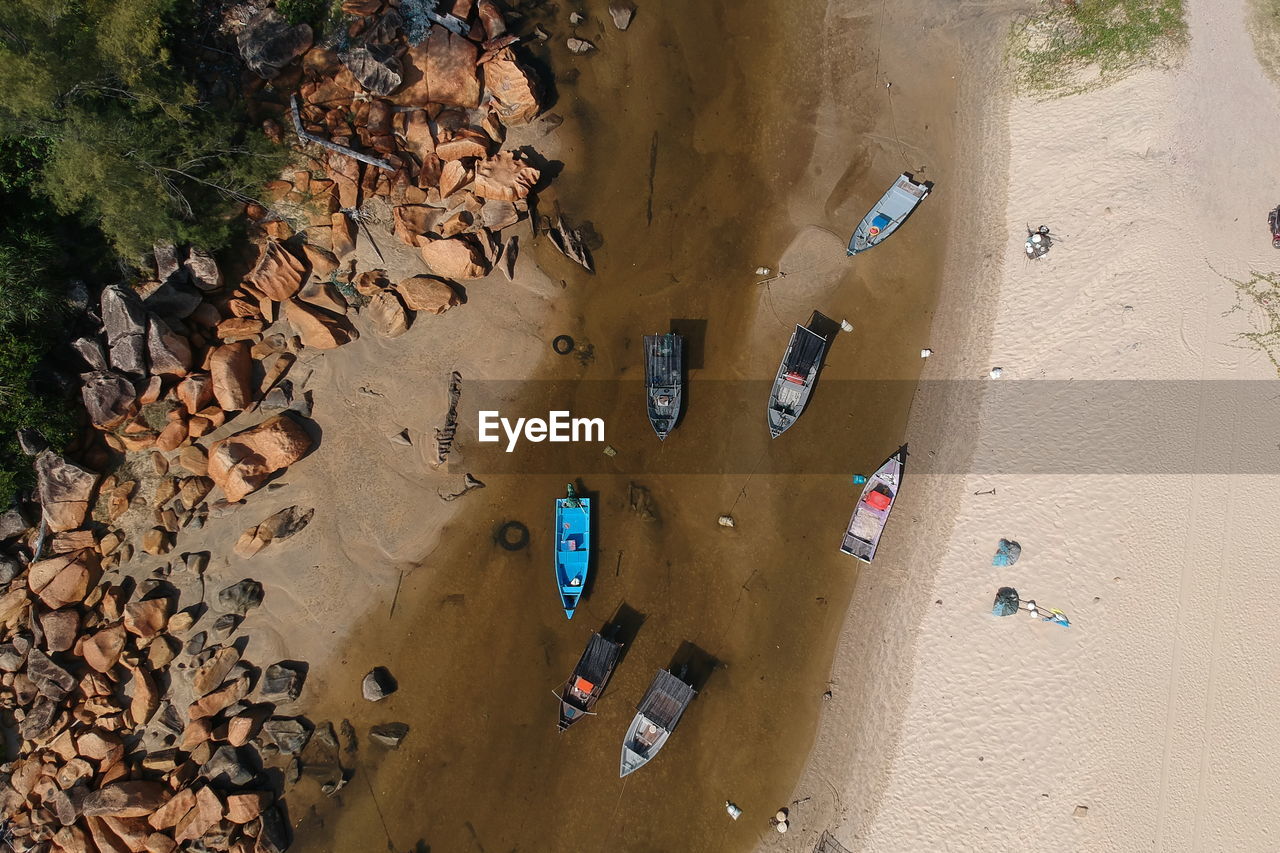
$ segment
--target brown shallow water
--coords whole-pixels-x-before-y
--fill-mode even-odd
[[[311,797],[305,780],[289,802],[298,851],[688,851],[746,849],[768,829],[767,817],[786,802],[811,744],[834,641],[858,571],[835,547],[855,498],[848,474],[869,471],[902,442],[911,392],[909,381],[882,391],[874,417],[856,417],[837,380],[873,376],[914,379],[942,250],[923,236],[941,231],[944,208],[926,205],[910,226],[920,231],[914,249],[860,261],[811,302],[786,297],[785,287],[802,276],[808,254],[801,252],[793,276],[772,285],[779,298],[763,308],[753,268],[776,261],[804,225],[833,229],[832,252],[904,163],[857,134],[876,125],[872,98],[850,97],[840,121],[821,121],[818,92],[845,74],[851,90],[868,89],[868,16],[822,36],[823,2],[787,3],[787,20],[765,25],[778,4],[755,0],[710,0],[698,4],[647,2],[625,35],[592,23],[578,29],[602,48],[586,58],[553,49],[565,170],[541,200],[542,213],[561,209],[599,234],[596,276],[586,276],[539,242],[537,259],[579,308],[574,337],[591,358],[549,358],[540,373],[549,380],[590,380],[564,406],[604,416],[618,456],[603,463],[598,444],[573,449],[562,472],[521,475],[467,463],[467,426],[454,450],[489,487],[466,497],[464,513],[443,531],[440,546],[404,579],[393,606],[366,616],[334,667],[312,673],[313,719],[351,719],[362,736],[351,781],[334,799]],[[697,389],[699,380],[763,381],[766,390],[791,329],[814,309],[854,320],[859,333],[839,336],[811,405],[797,426],[774,443],[764,426],[764,395],[747,407]],[[624,781],[616,778],[621,740],[640,696],[658,668],[692,657],[701,690],[660,758]],[[638,391],[640,336],[673,324],[696,333],[687,416],[665,446],[652,435]],[[565,621],[553,590],[549,533],[553,499],[578,476],[596,502],[594,581],[574,620]],[[637,614],[638,631],[593,718],[557,735],[554,696],[593,630],[599,630],[621,607]],[[732,460],[721,472],[681,473],[656,463],[681,447]],[[383,664],[398,678],[399,692],[374,706],[359,698],[360,677]],[[795,447],[830,449],[830,473],[804,476],[784,473]],[[362,738],[370,723],[408,722],[412,732],[398,752],[386,752]],[[495,544],[494,531],[507,520],[522,520],[532,532],[529,547],[511,553]],[[848,134],[849,155],[827,168],[814,157],[821,133]],[[835,39],[841,61],[823,62],[814,44]],[[731,532],[715,526],[716,516],[731,509],[739,525]],[[723,811],[728,798],[746,811],[735,823]]]

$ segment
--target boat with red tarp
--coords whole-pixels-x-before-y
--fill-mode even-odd
[[[850,521],[840,549],[844,553],[870,563],[875,555],[879,541],[898,493],[907,455],[906,444],[888,458],[867,481]]]

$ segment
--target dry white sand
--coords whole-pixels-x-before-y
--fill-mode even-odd
[[[1113,425],[1172,449],[1165,473],[1145,462],[1125,474],[1030,474],[1024,464],[1003,472],[985,457],[993,449],[1042,441],[1045,455],[1058,453],[1053,434],[944,383],[925,384],[913,409],[910,436],[917,466],[969,474],[910,475],[875,564],[861,572],[833,670],[833,689],[806,772],[796,790],[791,833],[767,840],[769,849],[810,850],[824,828],[850,850],[1275,850],[1280,756],[1280,627],[1269,605],[1280,555],[1280,479],[1271,474],[1275,442],[1259,447],[1267,425],[1223,379],[1275,379],[1272,364],[1236,341],[1251,317],[1233,312],[1234,290],[1216,271],[1239,278],[1280,261],[1268,238],[1264,215],[1280,201],[1280,97],[1259,68],[1245,29],[1246,0],[1188,0],[1192,46],[1177,70],[1140,74],[1102,91],[1043,103],[1019,98],[979,116],[957,144],[972,166],[949,196],[970,215],[956,217],[944,287],[931,338],[926,380],[982,379],[993,365],[1004,367],[1003,383],[1036,380],[1184,380],[1200,382],[1181,412],[1151,393],[1119,411]],[[1071,629],[989,613],[995,589],[1004,584],[1072,616]],[[1050,224],[1064,239],[1038,264],[1022,258],[1023,225]],[[993,569],[990,559],[1001,536],[1020,540],[1024,555],[1013,568]]]

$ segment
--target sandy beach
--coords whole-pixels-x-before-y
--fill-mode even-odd
[[[1237,310],[1231,282],[1275,264],[1264,215],[1276,202],[1277,93],[1258,67],[1245,26],[1247,3],[1190,1],[1190,50],[1172,71],[1145,71],[1103,90],[1055,100],[999,99],[958,142],[973,165],[959,191],[973,201],[976,216],[957,218],[930,345],[935,350],[909,420],[912,451],[930,472],[908,482],[880,559],[859,577],[831,675],[834,685],[807,769],[795,791],[792,834],[769,840],[766,849],[810,850],[824,829],[850,850],[1259,850],[1271,847],[1277,806],[1268,768],[1276,762],[1274,654],[1278,631],[1266,611],[1243,603],[1271,586],[1277,549],[1274,445],[1259,396],[1244,380],[1275,380],[1273,365],[1238,339],[1254,318]],[[1034,419],[1036,402],[1051,415],[1062,381],[1086,382],[1118,410],[1088,448],[1088,423]],[[990,615],[993,593],[1003,584],[1070,615],[1072,628]],[[1044,222],[1063,238],[1047,257],[1032,264],[1021,255],[1025,226]],[[1016,566],[995,569],[991,560],[1000,537],[1018,540],[1024,550]],[[1135,461],[1120,456],[1111,434],[1147,440],[1153,452]],[[998,365],[1004,372],[984,397],[961,389]],[[1047,465],[1001,464],[1003,451],[1020,460],[1042,456]],[[1017,397],[1026,405],[1014,415],[999,402]]]

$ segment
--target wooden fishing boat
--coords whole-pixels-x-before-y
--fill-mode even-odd
[[[693,688],[667,670],[660,670],[637,708],[637,712],[628,730],[623,744],[620,769],[620,778],[628,775],[653,759],[665,744],[685,710],[696,694]]]
[[[603,637],[598,633],[593,633],[577,665],[563,687],[562,694],[556,695],[560,700],[558,730],[563,732],[571,725],[591,713],[594,706],[602,694],[620,658],[623,646]]]
[[[644,335],[647,410],[649,419],[659,439],[664,440],[679,419],[682,402],[683,376],[683,336],[672,333],[661,335]]]
[[[806,406],[828,344],[827,338],[808,328],[797,325],[780,366],[769,399],[767,418],[772,437],[776,438],[796,421]]]
[[[879,541],[898,493],[907,455],[906,444],[888,458],[868,480],[853,513],[840,549],[844,553],[870,563],[875,555]]]
[[[555,516],[555,571],[558,590],[566,617],[572,619],[588,577],[590,553],[590,499],[578,497],[572,484],[567,486],[567,497],[556,499]]]
[[[911,173],[903,173],[860,222],[850,240],[847,250],[847,256],[851,256],[874,247],[891,235],[932,191],[932,182],[916,182]]]

